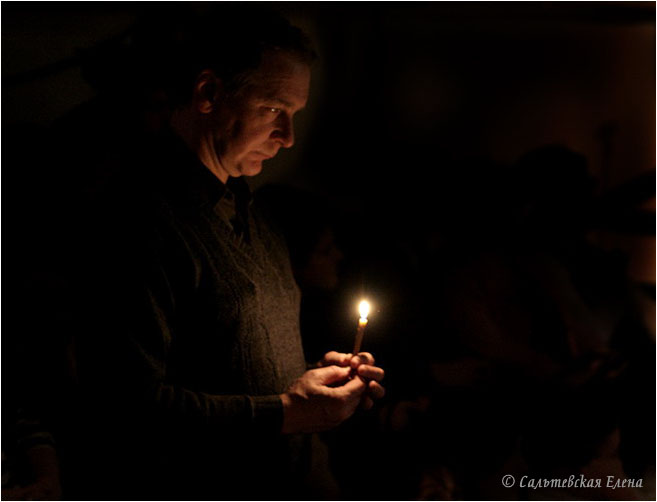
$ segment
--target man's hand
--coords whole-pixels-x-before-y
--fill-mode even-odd
[[[356,355],[341,353],[335,351],[331,351],[324,355],[323,359],[319,363],[320,367],[334,365],[353,368],[353,374],[362,378],[367,383],[367,390],[361,400],[361,408],[366,409],[372,409],[375,400],[381,399],[385,394],[385,389],[380,383],[383,379],[385,374],[383,369],[375,366],[375,360],[371,353],[365,352],[361,352]]]
[[[360,403],[366,388],[366,382],[360,377],[349,379],[351,370],[349,366],[341,367],[333,365],[308,371],[292,384],[288,391],[280,396],[283,403],[284,417],[282,430],[283,434],[318,432],[330,429],[338,425],[352,415]]]

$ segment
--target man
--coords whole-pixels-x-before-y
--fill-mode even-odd
[[[282,239],[272,231],[252,203],[244,177],[258,175],[265,161],[294,143],[293,118],[306,104],[309,90],[311,53],[301,32],[276,18],[249,17],[195,20],[192,32],[177,33],[185,50],[171,52],[172,60],[179,56],[188,68],[175,73],[177,83],[167,88],[169,95],[183,97],[171,114],[170,129],[134,159],[145,176],[138,182],[135,178],[103,207],[110,216],[100,230],[99,246],[105,258],[93,282],[105,290],[94,298],[89,331],[79,340],[79,373],[86,404],[82,422],[95,440],[77,446],[85,455],[78,479],[85,478],[86,498],[268,499],[304,497],[301,480],[307,471],[308,439],[300,434],[328,430],[383,396],[382,372],[370,354],[327,353],[317,368],[307,371],[299,336],[299,296]]]

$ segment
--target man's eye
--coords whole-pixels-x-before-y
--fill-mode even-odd
[[[281,109],[273,107],[267,107],[266,110],[271,113],[277,114],[281,112]]]

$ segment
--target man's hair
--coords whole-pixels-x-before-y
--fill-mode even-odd
[[[316,56],[312,48],[308,37],[298,28],[291,25],[285,18],[271,11],[264,11],[253,8],[249,12],[243,7],[232,4],[228,7],[218,7],[202,13],[194,13],[185,18],[174,20],[178,25],[170,34],[174,37],[170,42],[171,48],[167,51],[171,57],[170,64],[162,60],[164,72],[163,78],[168,82],[167,91],[173,104],[187,103],[191,97],[194,81],[201,71],[210,68],[221,81],[228,92],[235,92],[248,82],[248,77],[260,64],[264,55],[270,52],[283,52],[297,58],[300,62],[310,65]]]
[[[316,57],[308,37],[281,15],[253,4],[245,5],[219,2],[215,4],[189,7],[175,3],[173,7],[160,6],[157,11],[148,11],[123,36],[103,44],[88,54],[86,76],[90,83],[100,89],[120,91],[117,87],[135,91],[135,85],[140,85],[143,89],[164,89],[172,106],[188,103],[191,98],[194,82],[202,70],[211,69],[222,81],[225,89],[230,93],[240,89],[259,65],[264,55],[270,52],[283,52],[310,66]]]

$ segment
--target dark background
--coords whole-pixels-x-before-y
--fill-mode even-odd
[[[376,304],[365,344],[387,364],[391,409],[396,401],[414,402],[420,392],[413,388],[413,349],[426,350],[441,332],[436,278],[457,261],[440,261],[441,244],[458,235],[463,252],[497,238],[494,215],[510,195],[531,198],[532,193],[515,193],[506,176],[523,154],[545,145],[559,144],[582,155],[592,176],[594,199],[608,203],[604,215],[587,237],[598,249],[621,257],[623,278],[637,290],[641,333],[649,338],[647,359],[635,363],[624,417],[640,416],[639,425],[654,424],[655,248],[655,4],[647,2],[425,3],[296,3],[272,3],[312,37],[320,57],[315,65],[309,103],[296,122],[297,145],[267,163],[262,174],[250,181],[255,189],[271,183],[290,185],[319,196],[334,210],[338,242],[345,255],[344,277],[336,305],[353,305],[362,291]],[[60,242],[68,236],[64,219],[77,199],[68,197],[80,187],[88,201],[104,183],[104,172],[95,166],[109,163],[124,126],[116,117],[103,126],[102,114],[85,131],[62,128],[60,120],[96,96],[98,86],[89,85],[81,69],[101,43],[118,36],[141,16],[156,18],[173,5],[128,3],[2,3],[2,123],[5,226],[5,307],[11,322],[20,326],[12,339],[30,339],[30,327],[38,326],[43,347],[56,346],[57,332],[50,339],[43,326],[61,331],[74,322],[75,305],[61,303],[84,292],[58,297],[58,288],[66,288],[67,267],[85,261]],[[365,437],[396,455],[414,455],[427,437],[386,436]],[[348,307],[339,307],[337,350],[349,351],[357,320]],[[77,159],[69,165],[53,152],[53,132],[72,131],[65,139]],[[642,466],[645,449],[651,450],[654,438],[638,435],[629,458]],[[474,408],[462,407],[472,420],[497,408],[493,398],[479,400]],[[548,170],[541,183],[559,193],[571,180],[559,170],[552,178]],[[513,428],[504,417],[482,428],[480,447],[502,423]],[[608,286],[619,271],[602,268],[593,274]],[[352,497],[363,498],[357,479],[343,474]],[[11,379],[14,368],[3,355],[3,377]],[[629,342],[631,354],[644,350],[642,343]],[[399,475],[412,487],[415,472]],[[343,437],[359,438],[358,424]],[[492,497],[495,492],[481,492],[464,496]],[[460,407],[459,401],[444,400],[446,406]],[[389,496],[408,497],[402,489]],[[198,3],[193,6],[202,11],[208,4]]]
[[[390,217],[406,221],[417,217],[416,204],[448,189],[454,161],[477,156],[507,166],[533,148],[556,142],[585,155],[601,194],[655,168],[655,44],[654,5],[640,2],[530,3],[306,3],[275,4],[287,16],[310,34],[319,51],[309,105],[296,124],[297,144],[292,150],[280,153],[253,182],[256,187],[271,182],[291,183],[326,195],[345,207],[364,209],[368,227],[383,224]],[[133,3],[5,3],[2,27],[3,115],[4,136],[17,124],[45,126],[94,95],[94,89],[81,77],[80,56],[101,42],[122,33],[141,15],[155,16],[153,5]],[[620,247],[631,254],[631,274],[639,280],[654,278],[654,239],[605,236],[605,245]],[[419,203],[421,212],[432,212],[431,204]]]

